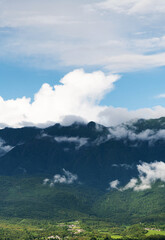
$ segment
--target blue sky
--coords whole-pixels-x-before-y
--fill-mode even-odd
[[[102,102],[103,104],[107,104],[107,103],[111,104],[116,107],[122,107],[127,108],[130,110],[134,110],[139,108],[143,108],[145,107],[150,108],[156,105],[160,105],[165,106],[165,99],[161,98],[156,98],[159,94],[164,92],[165,86],[165,69],[164,67],[162,68],[152,69],[144,71],[139,72],[123,73],[122,77],[121,78],[115,85],[115,89],[109,94],[108,94]]]
[[[136,118],[153,118],[165,116],[165,29],[164,25],[165,17],[165,0],[83,0],[63,0],[59,1],[47,0],[17,0],[13,2],[0,0],[0,103],[1,116],[0,121],[0,126],[12,126],[16,127],[29,125],[50,124],[57,122],[67,123],[69,118],[69,123],[77,119],[85,121],[93,120],[106,125],[112,125]],[[63,88],[56,87],[63,86]]]

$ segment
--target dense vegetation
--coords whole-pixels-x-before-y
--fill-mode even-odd
[[[115,239],[144,239],[148,240],[157,239],[165,239],[165,186],[159,181],[153,182],[151,189],[140,191],[135,191],[131,189],[120,191],[116,189],[108,189],[110,181],[119,179],[122,187],[133,177],[138,178],[137,163],[138,165],[140,160],[149,163],[156,161],[154,160],[165,162],[165,138],[158,139],[151,143],[148,140],[130,139],[127,135],[123,138],[109,137],[109,129],[92,122],[86,125],[76,123],[71,126],[63,127],[58,124],[45,129],[31,128],[13,129],[7,128],[0,131],[0,239],[47,239],[52,236],[58,239],[89,239],[93,240],[98,239],[102,240]],[[155,120],[140,120],[130,125],[125,125],[124,129],[138,134],[149,129],[156,133],[156,132],[165,128],[165,118]],[[56,183],[50,186],[50,182],[43,184],[45,179],[52,179],[55,174],[63,175],[63,169],[69,170],[72,173],[77,175],[77,181],[72,182],[72,184],[64,184]],[[5,152],[10,146],[14,147]],[[60,137],[67,140],[60,140]]]
[[[59,222],[44,220],[21,219],[17,218],[9,219],[0,219],[0,239],[5,240],[13,240],[17,239],[26,240],[33,240],[56,239],[60,240],[65,239],[74,240],[78,239],[85,240],[109,240],[113,239],[124,240],[165,240],[165,231],[156,228],[153,225],[149,226],[156,229],[152,230],[145,230],[148,229],[145,224],[139,224],[128,226],[120,226],[113,224],[109,222],[98,220],[87,220],[64,222]],[[165,228],[165,225],[160,227]]]
[[[160,187],[160,181],[153,185],[151,189],[143,191],[135,191],[131,190],[123,191],[114,190],[109,192],[103,196],[95,203],[94,208],[98,215],[104,217],[110,217],[114,220],[119,223],[126,223],[149,222],[163,222],[165,219],[165,205],[164,201],[165,197],[165,189]]]
[[[106,220],[110,222],[123,224],[132,224],[141,222],[156,223],[162,224],[165,220],[165,206],[164,202],[165,196],[165,189],[159,187],[159,182],[154,184],[151,189],[139,192],[131,190],[123,191],[123,192],[115,190],[107,191],[102,191],[96,188],[88,187],[82,184],[74,184],[70,185],[64,184],[56,184],[51,187],[47,184],[43,185],[44,176],[22,177],[8,177],[0,176],[0,216],[3,217],[34,219],[41,219],[61,221],[68,221],[80,219],[90,219],[88,218]]]

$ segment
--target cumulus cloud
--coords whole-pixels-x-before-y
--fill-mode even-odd
[[[43,124],[49,122],[61,122],[66,116],[70,115],[79,116],[79,119],[85,118],[88,121],[93,120],[97,120],[97,116],[99,111],[104,109],[104,107],[99,106],[99,103],[104,96],[107,92],[112,90],[114,86],[114,82],[120,79],[118,75],[106,75],[101,71],[90,73],[86,73],[81,69],[69,73],[60,80],[60,84],[52,87],[48,84],[44,84],[41,88],[35,95],[33,103],[30,99],[23,97],[22,99],[10,100],[6,101],[0,98],[0,109],[1,113],[0,122],[3,124],[8,124],[9,126],[18,127],[25,124],[30,122],[34,124]],[[72,120],[74,119],[72,116]]]
[[[0,96],[0,110],[1,114],[0,119],[0,126],[20,127],[33,125],[35,126],[44,127],[52,125],[57,122],[67,125],[76,121],[85,122],[93,121],[108,126],[114,126],[131,120],[132,119],[145,118],[143,119],[157,118],[165,116],[165,107],[158,106],[151,108],[147,108],[130,111],[124,108],[117,108],[110,106],[102,106],[99,104],[106,94],[114,89],[114,84],[121,76],[114,74],[107,75],[100,71],[89,73],[85,73],[83,69],[78,69],[67,74],[60,80],[60,84],[53,87],[48,84],[43,84],[40,90],[34,95],[34,101],[25,97],[17,99],[5,100]],[[120,129],[120,133],[126,134],[124,129]]]
[[[0,98],[0,109],[1,113],[0,120],[1,125],[6,125],[10,126],[19,125],[20,122],[25,121],[26,121],[26,114],[29,110],[30,106],[30,99],[24,97],[20,99],[20,98],[15,100],[13,99],[5,101],[1,96]]]
[[[65,142],[74,143],[76,144],[76,148],[77,150],[88,143],[88,139],[86,138],[73,137],[69,137],[61,136],[60,137],[56,137],[54,138],[55,140],[56,141],[60,143],[61,142]]]
[[[43,184],[45,185],[49,184],[50,187],[51,185],[51,187],[58,183],[59,184],[71,184],[75,183],[78,179],[78,176],[76,174],[72,174],[71,172],[64,169],[63,170],[63,175],[59,174],[54,175],[53,179],[49,179],[47,178],[43,180]]]
[[[119,189],[122,191],[129,189],[133,189],[135,191],[139,191],[143,190],[150,189],[153,183],[154,183],[158,180],[165,182],[165,163],[163,162],[158,162],[156,161],[152,163],[147,163],[143,162],[142,164],[137,165],[137,169],[139,173],[139,174],[138,178],[132,178],[126,186]]]

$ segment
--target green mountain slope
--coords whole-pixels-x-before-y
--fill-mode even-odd
[[[123,191],[114,191],[104,192],[78,184],[70,185],[58,184],[52,187],[43,184],[44,175],[39,177],[28,177],[24,178],[8,177],[0,177],[0,217],[7,218],[5,217],[14,218],[25,218],[43,220],[43,219],[61,221],[68,221],[80,219],[100,219],[123,224],[132,224],[141,222],[160,223],[165,221],[165,206],[164,202],[165,196],[165,189],[159,187],[161,183],[156,183],[151,189],[143,191],[137,192],[131,190]]]
[[[132,191],[134,190],[119,191],[117,190],[109,192],[103,196],[97,201],[95,203],[93,210],[99,217],[103,217],[110,218],[117,222],[125,223],[152,222],[165,222],[165,205],[164,201],[165,197],[165,189],[161,186],[160,182],[155,183],[151,189],[146,190],[142,191]]]
[[[28,177],[24,178],[12,177],[0,177],[0,217],[10,217],[41,219],[69,220],[86,217],[92,215],[91,207],[100,194],[98,191],[78,185],[62,185],[58,184],[52,187],[43,184],[44,177],[34,177]]]
[[[10,217],[42,219],[67,220],[85,219],[106,219],[112,222],[128,223],[149,222],[161,222],[165,221],[165,187],[160,187],[160,180],[164,181],[165,177],[165,173],[160,168],[155,170],[151,164],[156,161],[164,167],[165,159],[165,118],[160,119],[142,120],[119,126],[108,128],[92,122],[88,124],[80,124],[76,123],[70,126],[62,126],[58,124],[45,129],[33,128],[12,129],[8,128],[0,130],[0,217]],[[138,169],[143,163],[150,164],[142,167],[147,167],[149,171],[152,171],[153,185],[151,189],[140,191],[135,191],[131,189],[124,191],[114,190],[115,186],[110,188],[110,183],[116,180],[120,182],[120,186],[125,186],[131,179],[136,178],[139,182],[141,177],[146,178],[147,172]],[[158,169],[161,173],[161,178],[159,179],[159,173],[154,180],[154,174]],[[48,183],[44,185],[43,183],[44,179],[48,179]],[[152,180],[150,176],[149,181]]]

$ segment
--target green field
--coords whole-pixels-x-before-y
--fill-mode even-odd
[[[92,240],[96,239],[100,240],[117,239],[132,240],[130,239],[147,240],[159,239],[161,240],[165,239],[165,231],[159,231],[153,230],[145,231],[144,225],[138,224],[130,226],[120,226],[114,225],[108,222],[100,221],[93,221],[89,220],[66,222],[58,222],[39,220],[11,218],[9,219],[0,219],[0,239],[5,240],[13,240],[17,239],[24,240],[33,240],[31,239],[42,240],[47,239],[51,236],[57,237],[57,239],[70,239],[74,240],[78,239],[87,240]]]
[[[146,236],[155,235],[161,235],[165,236],[165,231],[149,230],[147,234],[146,235]]]

